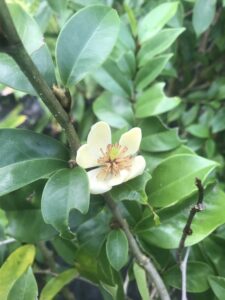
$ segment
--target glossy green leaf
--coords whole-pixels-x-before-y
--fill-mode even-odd
[[[142,268],[136,263],[134,263],[133,268],[133,270],[136,282],[137,282],[138,289],[141,296],[142,300],[149,300],[150,298],[148,286],[148,282],[146,276],[145,270]]]
[[[123,128],[123,127],[132,125],[134,121],[134,118],[132,108],[130,102],[125,98],[113,95],[107,92],[105,92],[99,96],[94,103],[93,109],[95,114],[98,118],[99,119],[106,122],[111,126],[117,128]]]
[[[187,273],[187,292],[197,293],[201,293],[209,289],[209,286],[207,278],[209,275],[213,275],[213,271],[211,267],[205,263],[196,261],[190,261],[188,262]],[[177,267],[177,265],[167,270],[164,277],[166,282],[166,283],[173,287],[180,289],[181,289],[181,272],[178,265]]]
[[[106,59],[110,53],[116,41],[119,29],[119,19],[116,11],[106,6],[89,6],[89,7],[79,10],[64,26],[58,38],[56,52],[57,62],[61,79],[66,86],[71,86],[84,78],[85,75],[100,66]]]
[[[115,186],[110,192],[115,201],[121,201],[126,200],[137,201],[141,203],[146,204],[146,203],[148,199],[146,194],[145,189],[147,182],[151,179],[151,175],[146,171],[145,170],[144,174],[137,177],[118,186]]]
[[[67,162],[58,159],[46,158],[40,159],[32,159],[11,164],[0,168],[0,177],[2,178],[0,182],[0,196],[1,196],[18,189],[35,181],[39,179],[48,177],[52,173],[60,169],[67,167]]]
[[[26,272],[28,268],[33,262],[35,255],[35,250],[34,246],[30,245],[26,245],[18,248],[9,256],[0,269],[0,299],[3,300],[7,300],[8,298],[9,293],[16,281]]]
[[[179,129],[175,128],[174,129],[166,130],[165,131],[149,135],[143,138],[141,142],[141,149],[145,151],[152,152],[163,152],[171,150],[176,148],[182,144],[184,142],[179,138],[178,134],[178,130]]]
[[[161,31],[157,34],[151,38],[143,45],[138,53],[138,62],[139,66],[142,66],[149,62],[149,60],[153,58],[155,56],[161,53],[171,46],[172,44],[177,38],[184,30],[184,28],[177,28],[173,29],[165,29]]]
[[[195,181],[196,176],[204,182],[204,181],[209,174],[218,165],[215,161],[208,160],[199,156],[185,154],[181,155],[176,155],[163,161],[154,171],[152,175],[152,179],[149,183],[147,187],[147,192],[149,199],[151,205],[158,207],[163,207],[171,205],[177,202],[186,197],[190,196],[196,190]]]
[[[190,126],[186,128],[186,131],[196,137],[201,138],[209,138],[210,134],[209,129],[208,127],[202,124],[194,124],[190,125]]]
[[[75,269],[69,269],[59,274],[58,276],[53,278],[47,282],[42,291],[40,296],[40,300],[52,300],[60,291],[64,286],[68,284],[79,275],[78,271]]]
[[[178,105],[179,105],[181,100],[177,97],[173,97],[171,98],[166,96],[163,90],[165,86],[165,83],[157,83],[145,91],[137,97],[137,102],[135,105],[135,114],[137,118],[143,118],[151,116],[155,116],[164,113],[173,109]]]
[[[85,171],[81,167],[77,167],[73,169],[65,169],[61,170],[53,175],[48,181],[44,189],[42,199],[42,204],[41,206],[43,217],[46,223],[51,225],[55,228],[62,234],[68,234],[68,236],[71,236],[68,222],[69,214],[72,209],[78,209],[81,213],[85,213],[88,211],[89,205],[90,196],[88,187],[89,185],[87,176]]]
[[[61,143],[54,139],[45,135],[39,134],[28,130],[18,129],[0,129],[0,167],[3,167],[13,163],[28,160],[40,158],[55,158],[63,160],[69,160],[69,154],[68,149],[64,147]],[[7,143],[5,142],[7,139]]]
[[[48,49],[43,39],[43,37],[39,27],[31,16],[28,15],[19,4],[15,3],[10,3],[9,6],[10,12],[18,33],[22,40],[26,49],[30,55],[33,61],[50,86],[52,86],[55,82],[55,76],[53,63]],[[0,67],[1,71],[0,76],[0,82],[15,89],[32,94],[36,94],[36,93],[26,77],[11,57],[4,53],[0,53]]]
[[[168,62],[172,55],[173,54],[165,54],[167,55],[162,55],[152,59],[143,67],[139,70],[137,74],[135,79],[135,83],[137,90],[141,91],[142,90],[145,88],[156,79],[157,76],[160,75],[160,74]]]
[[[194,28],[195,31],[197,35],[198,36],[205,32],[212,23],[213,21],[216,9],[216,0],[196,0],[193,11],[193,17],[192,21]]]
[[[218,300],[222,300],[224,299],[225,289],[225,279],[224,277],[214,276],[212,275],[208,277],[209,284],[214,293]]]
[[[216,112],[216,113],[213,117],[211,124],[212,128],[212,132],[215,133],[221,132],[221,131],[225,130],[225,108],[221,108],[220,110]]]
[[[103,64],[103,65],[92,74],[95,80],[102,86],[107,90],[114,94],[119,95],[117,96],[127,97],[131,96],[132,86],[131,81],[120,69],[116,62],[110,58]]]
[[[114,269],[118,271],[127,263],[128,257],[128,242],[125,233],[120,229],[116,230],[112,230],[109,234],[107,238],[106,247],[107,256],[109,260],[110,263]]]
[[[148,244],[152,244],[158,247],[169,249],[177,248],[179,244],[182,235],[183,229],[186,224],[191,207],[195,205],[197,201],[197,194],[175,205],[168,208],[165,208],[157,212],[159,216],[161,224],[156,226],[152,215],[146,208],[143,218],[136,227],[135,231],[140,239],[142,239]],[[204,202],[204,210],[201,212],[196,214],[191,226],[193,233],[187,239],[185,245],[190,246],[199,242],[221,225],[225,223],[225,216],[224,212],[225,206],[225,195],[218,187],[213,189],[209,189],[205,191]]]
[[[22,242],[33,243],[37,242],[41,240],[48,240],[57,234],[54,228],[44,222],[40,209],[23,209],[15,211],[8,211],[7,214],[8,221],[9,223],[6,229],[7,234],[13,237],[17,240]],[[29,230],[26,229],[29,228]]]
[[[36,281],[33,273],[31,268],[29,266],[29,268],[15,283],[10,291],[9,295],[7,299],[8,300],[33,300],[37,299],[38,293],[38,289]]]
[[[179,2],[167,2],[169,3],[164,3],[159,5],[151,11],[142,19],[140,21],[138,24],[138,37],[140,41],[140,43],[142,43],[146,41],[151,37],[155,35],[158,31],[162,29],[165,24],[174,16],[177,10]]]

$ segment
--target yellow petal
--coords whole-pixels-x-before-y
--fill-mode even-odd
[[[142,174],[143,174],[144,170],[146,166],[146,164],[145,160],[143,156],[139,155],[140,156],[136,156],[133,160],[132,166],[129,172],[129,174],[127,178],[126,177],[126,181],[127,181],[136,177]]]
[[[110,190],[111,190],[112,187],[113,186],[109,185],[108,181],[103,180],[97,177],[98,173],[99,175],[100,168],[97,168],[88,172],[87,173],[89,181],[90,193],[93,194],[101,194],[106,192]]]
[[[80,167],[85,168],[89,168],[93,167],[98,166],[97,159],[98,161],[99,156],[95,154],[97,153],[92,151],[91,147],[87,144],[84,144],[78,149],[76,158],[76,162]]]
[[[119,144],[122,146],[127,147],[128,151],[127,149],[126,155],[132,155],[136,153],[139,149],[142,136],[141,129],[137,127],[134,128],[123,134],[122,135],[119,141]]]

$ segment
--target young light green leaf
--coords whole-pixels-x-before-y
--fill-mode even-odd
[[[149,183],[147,187],[147,192],[151,205],[158,207],[163,207],[171,205],[192,194],[196,190],[195,183],[195,178],[197,177],[203,181],[205,180],[208,175],[218,164],[216,162],[194,155],[181,155],[176,155],[163,161],[154,171],[152,175],[152,179]]]
[[[216,0],[196,0],[193,11],[193,17],[192,22],[194,27],[195,33],[196,31],[197,36],[201,35],[202,33],[206,31],[213,21],[215,15],[216,7]]]
[[[209,128],[206,125],[202,124],[193,124],[189,126],[186,129],[186,131],[196,137],[206,139],[204,138],[209,138],[210,136]]]
[[[10,13],[14,22],[19,35],[23,42],[28,54],[30,54],[33,61],[51,88],[55,82],[54,66],[51,58],[50,53],[43,39],[43,37],[39,27],[31,16],[30,17],[24,9],[17,3],[11,3],[7,5],[9,5]],[[26,77],[20,69],[14,60],[8,55],[4,53],[0,53],[0,82],[15,89],[28,93],[32,94],[36,94],[36,93]]]
[[[109,234],[107,238],[106,247],[107,256],[109,260],[110,263],[114,269],[118,271],[127,263],[128,257],[128,242],[125,233],[120,229],[116,230],[112,230]]]
[[[7,166],[0,168],[0,179],[1,177],[0,186],[0,196],[4,195],[10,192],[14,191],[35,181],[39,179],[48,177],[52,173],[60,169],[67,167],[67,162],[62,160],[54,159],[43,158],[41,159],[32,159],[11,164]]]
[[[38,289],[36,281],[33,273],[31,267],[29,267],[29,268],[15,283],[10,291],[9,295],[7,299],[8,300],[33,300],[37,299],[38,293]]]
[[[131,82],[127,76],[121,71],[115,61],[113,61],[110,57],[103,65],[92,74],[95,80],[102,86],[107,90],[113,93],[114,94],[124,97],[129,97],[131,94],[132,87]]]
[[[78,271],[75,269],[69,269],[61,273],[56,277],[53,278],[47,282],[42,291],[40,296],[40,300],[52,300],[64,286],[68,284],[79,275]]]
[[[151,212],[146,209],[143,219],[138,223],[135,229],[135,232],[140,240],[142,240],[151,247],[152,244],[160,248],[170,249],[174,249],[178,247],[184,226],[186,225],[188,216],[190,211],[190,208],[196,205],[197,198],[197,194],[194,194],[193,196],[170,207],[162,209],[157,212],[160,219],[160,225],[156,226]],[[225,216],[224,212],[225,208],[225,194],[217,186],[204,191],[204,210],[195,216],[191,226],[194,233],[188,237],[185,243],[187,247],[198,243],[204,239],[225,222]]]
[[[110,53],[116,41],[119,29],[119,19],[116,11],[106,6],[90,6],[78,11],[64,26],[58,38],[56,52],[57,62],[61,79],[66,86],[70,86],[83,79],[85,75],[100,66],[106,59]]]
[[[169,48],[176,39],[185,29],[183,28],[176,28],[172,29],[165,29],[161,31],[157,34],[151,38],[143,45],[138,53],[138,63],[140,67],[144,65],[149,62],[150,59],[166,50],[168,48]]]
[[[155,116],[166,112],[171,110],[180,104],[180,98],[176,97],[174,97],[170,98],[166,96],[163,90],[165,86],[165,83],[157,83],[145,91],[139,96],[137,98],[137,102],[135,105],[135,114],[137,118],[143,118],[151,116]]]
[[[94,103],[93,108],[95,114],[98,118],[99,119],[106,122],[111,126],[117,128],[122,128],[126,126],[130,126],[133,124],[134,118],[132,108],[130,102],[125,98],[124,98],[110,94],[112,93],[104,92],[98,97]]]
[[[16,281],[26,272],[28,268],[33,262],[35,255],[35,247],[32,245],[26,245],[18,248],[9,256],[0,269],[0,299],[3,300],[7,300],[8,298],[9,293]]]
[[[147,87],[149,84],[153,82],[156,78],[162,71],[172,56],[172,54],[168,54],[166,55],[162,55],[152,59],[148,62],[148,64],[141,68],[138,72],[135,79],[135,84],[138,91],[140,91]]]
[[[69,227],[69,214],[72,209],[77,209],[83,214],[87,212],[89,207],[90,196],[88,187],[89,185],[87,175],[85,171],[81,167],[77,167],[73,169],[65,169],[61,170],[53,175],[48,181],[44,189],[42,197],[42,202],[41,206],[43,217],[46,223],[51,225],[62,234],[72,237]]]
[[[149,300],[150,298],[149,292],[147,279],[146,276],[145,270],[142,268],[136,263],[134,263],[133,268],[133,270],[135,278],[138,288],[140,294],[142,298],[142,300]]]
[[[154,35],[160,30],[161,30],[166,23],[174,16],[177,10],[179,2],[170,2],[168,3],[164,3],[159,5],[151,11],[139,22],[138,27],[138,37],[141,44],[148,40],[148,39]]]

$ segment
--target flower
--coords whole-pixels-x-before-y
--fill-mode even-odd
[[[144,171],[146,164],[143,156],[137,154],[140,144],[142,136],[141,129],[136,127],[121,135],[120,139],[118,143],[112,144],[110,127],[107,123],[100,121],[93,125],[88,135],[87,142],[79,148],[77,152],[76,163],[81,167],[85,169],[94,168],[87,172],[90,188],[90,192],[93,194],[100,194],[109,191],[113,186],[118,185],[142,174]]]

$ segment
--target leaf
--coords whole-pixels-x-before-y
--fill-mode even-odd
[[[65,24],[57,40],[56,53],[57,62],[61,79],[66,86],[71,86],[84,78],[86,74],[92,71],[101,65],[106,59],[110,53],[116,41],[119,29],[119,19],[116,11],[106,6],[91,6],[80,10]]]
[[[43,37],[39,27],[36,23],[33,18],[26,13],[19,4],[15,3],[8,4],[10,12],[18,33],[28,53],[39,70],[46,80],[50,87],[55,83],[55,78],[54,67],[50,53],[43,39]],[[20,69],[14,60],[8,55],[4,53],[0,53],[0,67],[1,71],[0,76],[0,82],[15,89],[28,93],[36,95],[36,93],[26,77]]]
[[[95,80],[102,86],[107,90],[114,94],[119,95],[117,96],[127,97],[131,96],[132,87],[131,80],[118,68],[120,67],[116,64],[117,63],[110,58],[103,64],[103,65],[92,74]]]
[[[204,181],[211,171],[219,165],[215,162],[198,156],[186,154],[179,154],[181,155],[176,155],[165,160],[155,169],[152,175],[152,179],[147,187],[147,193],[149,198],[150,204],[156,207],[163,207],[171,205],[176,203],[184,198],[189,196],[196,191],[195,180],[196,176],[204,182]]]
[[[202,262],[195,261],[191,261],[188,263],[187,274],[187,292],[196,293],[201,293],[209,289],[209,285],[207,279],[208,275],[213,275],[213,271],[211,267],[207,264]],[[177,265],[170,268],[167,272],[166,270],[165,275],[164,277],[167,284],[171,286],[176,288],[181,289],[181,272],[178,266]]]
[[[69,153],[67,149],[63,145],[63,144],[54,139],[44,135],[33,132],[28,130],[18,129],[0,129],[0,167],[3,167],[13,163],[28,160],[39,158],[54,158],[64,160],[69,160]],[[7,143],[5,142],[7,139]]]
[[[135,114],[137,118],[144,118],[150,116],[155,116],[164,113],[173,109],[178,105],[179,105],[181,101],[179,97],[174,97],[170,98],[165,95],[163,90],[165,86],[165,83],[157,83],[145,91],[139,96],[137,98],[137,102],[135,105]]]
[[[223,277],[216,276],[210,275],[208,278],[209,284],[214,293],[218,300],[222,300],[224,299],[225,287],[225,278]]]
[[[142,220],[136,225],[135,232],[138,236],[138,238],[143,240],[151,246],[152,244],[158,247],[168,249],[173,249],[178,247],[184,227],[186,224],[191,207],[196,204],[198,196],[196,194],[191,197],[175,205],[168,208],[165,208],[156,212],[159,216],[161,224],[159,226],[155,226],[153,215],[146,209]],[[187,239],[185,243],[186,247],[193,245],[204,239],[219,226],[225,223],[225,216],[224,212],[225,206],[225,194],[217,187],[207,189],[204,193],[204,210],[201,212],[196,214],[191,226],[193,233]]]
[[[81,167],[77,167],[73,169],[65,169],[61,170],[53,175],[48,181],[44,189],[42,197],[42,204],[41,206],[43,217],[46,223],[51,225],[62,234],[67,235],[72,237],[69,227],[68,220],[70,211],[73,209],[78,209],[81,213],[85,213],[88,211],[89,205],[90,196],[88,187],[89,185],[87,176],[85,171]]]
[[[17,240],[22,242],[33,243],[37,242],[41,240],[48,240],[56,235],[56,231],[50,226],[45,223],[42,216],[40,209],[23,209],[25,210],[11,211],[7,211],[7,218],[9,223],[6,229],[6,234],[13,237]],[[29,230],[26,229],[29,228]]]
[[[147,136],[142,138],[141,145],[141,149],[150,152],[163,152],[171,150],[176,148],[181,145],[184,141],[179,138],[178,134],[178,130],[179,129],[175,128],[173,129],[165,130],[165,131],[153,134]]]
[[[135,278],[138,288],[139,292],[141,296],[142,300],[149,300],[150,298],[149,292],[147,279],[146,276],[145,270],[142,268],[136,263],[134,263],[133,268],[133,270]]]
[[[215,15],[216,7],[216,0],[196,0],[193,11],[193,17],[192,21],[195,32],[197,36],[199,36],[208,29],[211,24],[213,21]]]
[[[31,268],[29,267],[27,271],[17,280],[10,291],[9,295],[7,299],[8,300],[33,300],[37,299],[38,293],[38,289],[36,281],[33,273]]]
[[[111,126],[117,128],[122,128],[126,126],[129,126],[133,124],[134,118],[132,108],[130,103],[127,99],[117,96],[111,94],[107,92],[104,92],[98,97],[94,103],[93,108],[95,114],[98,118],[99,119],[106,122]]]
[[[126,200],[137,201],[145,205],[148,199],[146,194],[145,189],[147,182],[151,179],[151,175],[147,172],[145,170],[144,174],[137,177],[133,179],[118,186],[115,186],[110,192],[115,201],[121,201]]]
[[[186,128],[186,131],[196,137],[201,138],[209,138],[210,134],[209,129],[206,125],[200,124],[194,124],[190,125],[190,126]]]
[[[158,31],[162,29],[165,24],[174,16],[177,10],[179,2],[171,2],[167,3],[164,3],[158,6],[152,10],[142,19],[140,21],[138,24],[138,37],[141,44],[145,42],[151,37],[155,35]]]
[[[48,177],[50,174],[60,169],[67,167],[67,162],[57,159],[44,158],[40,159],[32,159],[11,164],[0,168],[0,179],[1,177],[0,186],[0,196],[4,195],[10,192],[14,191],[39,179]]]
[[[32,245],[26,245],[18,248],[11,254],[10,255],[1,267],[0,270],[0,299],[3,300],[7,300],[8,298],[9,293],[13,286],[16,281],[26,272],[28,268],[33,262],[35,255],[35,247]]]
[[[150,59],[159,54],[160,54],[172,45],[172,44],[176,39],[185,29],[183,28],[177,28],[173,29],[165,29],[161,31],[157,34],[150,38],[140,49],[137,56],[138,60],[138,64],[140,67],[144,65],[149,62]]]
[[[225,130],[225,108],[220,108],[220,110],[216,112],[216,113],[213,118],[211,124],[212,128],[212,132],[215,133],[221,132],[221,131]]]
[[[21,105],[18,105],[6,115],[0,123],[0,129],[5,128],[15,128],[21,125],[26,121],[27,117],[28,116],[22,115],[20,114],[23,108]]]
[[[135,80],[135,84],[138,91],[140,91],[147,87],[149,84],[153,82],[156,78],[162,71],[172,56],[172,54],[165,54],[152,59],[143,67],[139,70],[136,76]]]
[[[120,229],[116,230],[114,230],[110,232],[107,238],[106,247],[107,256],[109,260],[110,263],[114,269],[118,271],[127,263],[128,257],[128,242],[125,233]]]
[[[47,282],[42,291],[40,296],[40,300],[52,300],[60,291],[64,286],[68,284],[79,275],[78,271],[75,269],[69,269],[59,274],[58,276],[53,278]]]

